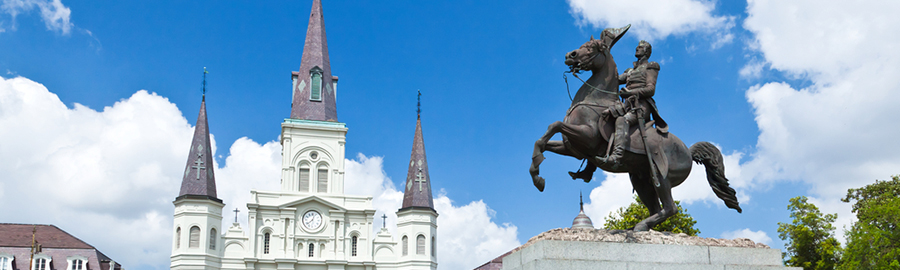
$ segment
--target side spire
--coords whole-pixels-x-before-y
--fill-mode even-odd
[[[433,200],[431,189],[430,179],[422,132],[420,113],[421,113],[421,103],[418,101],[417,120],[413,145],[404,193],[403,203],[400,210],[413,207],[428,208],[434,211]],[[421,91],[417,94],[421,97]]]
[[[203,196],[217,201],[221,201],[217,197],[214,173],[213,168],[214,167],[209,136],[205,99],[206,85],[206,75],[208,72],[204,67],[203,94],[200,110],[196,124],[184,172],[179,198],[186,196]]]
[[[572,228],[594,229],[594,227],[590,218],[584,213],[583,206],[583,201],[581,192],[579,192],[579,197],[580,211],[579,213],[573,221]]]
[[[332,77],[328,52],[322,5],[320,0],[313,0],[305,42],[303,49],[300,70],[292,75],[295,81],[293,86],[292,109],[290,118],[297,119],[323,121],[337,121],[336,104],[336,91],[334,84],[336,78]]]

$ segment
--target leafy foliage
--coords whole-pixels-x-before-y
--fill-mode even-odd
[[[650,216],[648,209],[642,204],[639,197],[634,195],[635,202],[626,207],[620,208],[614,213],[605,218],[604,228],[608,230],[618,229],[621,230],[633,228],[636,224]],[[688,235],[695,236],[701,232],[693,226],[697,223],[682,207],[679,201],[675,200],[677,213],[652,229],[659,231],[666,231],[674,233],[684,233]]]
[[[841,262],[839,269],[900,269],[900,197],[900,177],[894,175],[890,181],[881,181],[877,179],[875,183],[856,189],[849,189],[846,197],[841,201],[849,203],[853,200],[852,211],[857,214],[858,221],[853,224],[847,235],[847,247]]]
[[[834,270],[840,259],[841,253],[841,247],[834,235],[834,228],[832,224],[837,218],[836,214],[823,215],[815,205],[808,202],[804,195],[790,199],[788,207],[791,213],[792,223],[778,223],[779,238],[786,240],[785,245],[787,252],[783,253],[783,257],[791,257],[785,262],[789,266],[802,267],[806,270]]]

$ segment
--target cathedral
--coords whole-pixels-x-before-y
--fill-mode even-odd
[[[202,102],[186,164],[180,191],[175,201],[171,263],[171,269],[380,269],[437,269],[437,213],[434,207],[420,118],[417,121],[402,205],[397,212],[398,218],[396,236],[383,227],[378,232],[374,232],[375,210],[372,203],[373,197],[344,194],[344,164],[347,127],[337,119],[336,101],[338,77],[331,74],[321,0],[313,0],[299,72],[292,72],[293,96],[290,116],[281,124],[282,165],[280,190],[266,191],[251,190],[247,228],[242,228],[237,221],[226,229],[222,225],[224,203],[217,195],[207,120],[205,98]]]

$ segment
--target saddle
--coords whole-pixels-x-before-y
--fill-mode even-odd
[[[667,139],[669,134],[667,126],[663,127],[655,127],[653,119],[645,124],[645,131],[649,147],[653,161],[663,178],[667,177],[668,161],[662,147],[663,142]],[[628,131],[628,140],[624,145],[624,149],[629,152],[644,155],[648,153],[646,153],[640,131],[637,129],[639,125],[632,125]],[[614,122],[608,122],[608,124],[603,124],[600,130],[601,136],[608,141],[612,138],[615,132]],[[603,149],[604,152],[599,154],[605,155],[606,149]]]

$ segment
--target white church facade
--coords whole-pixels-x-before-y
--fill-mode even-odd
[[[272,191],[249,191],[251,199],[247,206],[249,211],[247,229],[235,222],[226,229],[222,225],[224,203],[217,197],[204,97],[200,110],[179,196],[175,200],[171,265],[172,269],[390,269],[437,269],[437,213],[434,208],[420,119],[417,123],[402,206],[397,212],[397,230],[394,235],[385,228],[375,233],[373,222],[377,222],[371,196],[344,195],[346,124],[337,121],[336,111],[337,77],[331,74],[321,1],[314,0],[299,72],[292,72],[293,96],[290,118],[284,120],[281,133],[282,155],[281,189]]]

